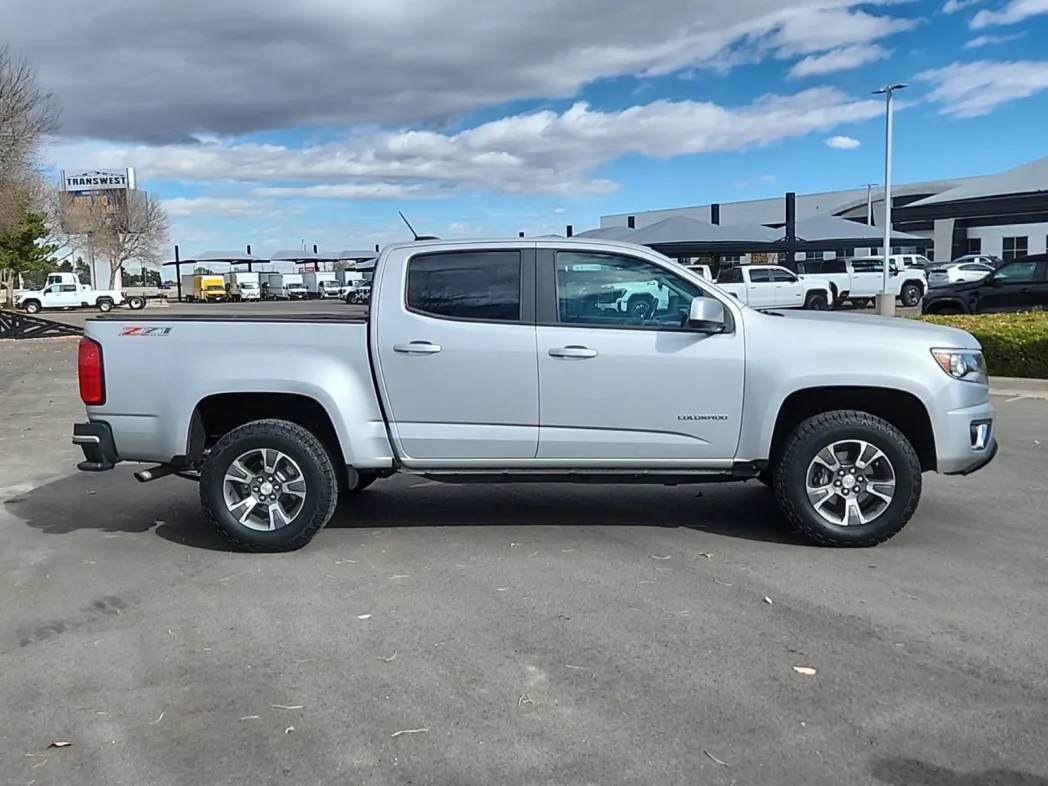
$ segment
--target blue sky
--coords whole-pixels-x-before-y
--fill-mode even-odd
[[[578,231],[596,226],[604,214],[857,187],[883,179],[883,101],[870,92],[886,82],[907,82],[896,111],[895,183],[996,172],[1045,155],[1048,79],[1042,44],[1048,34],[1048,0],[882,0],[878,3],[737,1],[728,7],[675,0],[619,1],[545,2],[492,22],[480,0],[439,0],[425,19],[408,0],[364,0],[348,9],[310,1],[293,20],[276,3],[214,0],[202,19],[165,8],[166,18],[114,31],[127,0],[105,0],[112,14],[69,29],[69,35],[117,34],[127,51],[106,57],[136,58],[134,70],[100,67],[88,76],[75,56],[63,65],[60,33],[21,42],[62,97],[68,123],[49,153],[55,166],[68,169],[134,165],[141,186],[164,201],[172,220],[171,240],[185,252],[251,245],[256,252],[316,244],[325,252],[406,238],[396,210],[404,210],[420,233],[453,236],[562,232],[568,223]],[[255,15],[243,36],[268,41],[265,51],[215,36],[211,13]],[[457,13],[474,24],[442,37],[440,31]],[[56,14],[73,0],[40,0],[37,11]],[[308,44],[327,30],[345,45]]]

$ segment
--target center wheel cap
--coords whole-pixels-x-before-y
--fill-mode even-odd
[[[273,484],[267,481],[261,484],[260,491],[261,495],[270,495],[273,491]]]
[[[842,480],[842,484],[845,489],[849,489],[853,488],[856,484],[856,479],[854,475],[848,474]]]

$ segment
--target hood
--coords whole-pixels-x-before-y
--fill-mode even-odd
[[[858,346],[881,337],[888,341],[911,341],[933,347],[980,348],[979,342],[968,332],[960,329],[902,317],[886,317],[874,315],[793,309],[786,309],[769,313],[746,310],[747,321],[753,317],[774,320],[785,329],[795,326],[799,332],[809,334],[812,339],[822,336],[832,336],[834,341],[853,342]],[[798,340],[810,340],[805,336]]]

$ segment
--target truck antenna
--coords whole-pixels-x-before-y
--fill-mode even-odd
[[[413,227],[403,213],[404,212],[398,210],[398,214],[407,226],[409,230],[412,234],[415,241],[432,240],[437,240],[440,238],[433,236],[421,236],[416,233]]]

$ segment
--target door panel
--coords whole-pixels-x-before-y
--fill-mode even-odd
[[[772,269],[771,273],[775,288],[774,305],[778,307],[801,307],[804,303],[805,292],[804,287],[800,280],[787,270]]]
[[[538,458],[548,461],[583,461],[591,464],[689,467],[715,460],[729,460],[735,457],[740,432],[744,373],[744,351],[742,334],[706,335],[681,327],[692,298],[703,292],[699,286],[646,260],[615,254],[563,252],[539,260],[537,331],[540,403],[540,430]],[[628,313],[587,311],[578,293],[635,279],[656,279],[666,287],[669,305],[644,320],[632,319]]]
[[[770,308],[776,305],[775,285],[772,281],[771,270],[751,267],[748,272],[748,282],[746,286],[746,303],[752,308]]]
[[[1033,261],[1016,260],[1001,267],[994,275],[992,285],[989,280],[986,286],[981,289],[981,299],[978,307],[980,312],[1011,312],[1031,309],[1036,305],[1038,297],[1035,290],[1044,278],[1044,264]]]
[[[406,304],[384,299],[376,325],[376,341],[382,394],[396,444],[409,464],[472,460],[534,459],[538,443],[538,387],[534,317],[534,250],[529,249],[426,254],[415,255],[408,263]]]

